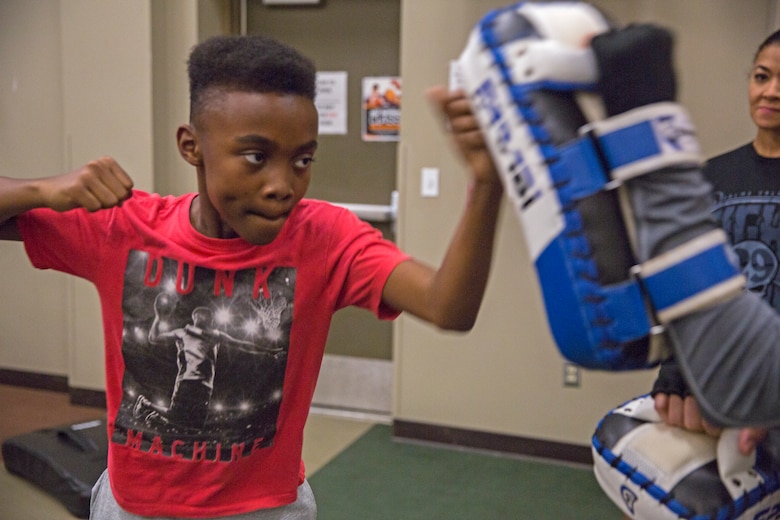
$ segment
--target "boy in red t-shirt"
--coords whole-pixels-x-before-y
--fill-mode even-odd
[[[168,198],[135,190],[131,178],[112,158],[103,157],[63,175],[32,180],[0,178],[0,239],[23,240],[33,266],[63,271],[89,280],[96,286],[101,300],[105,336],[109,453],[108,469],[93,490],[92,518],[182,517],[315,518],[316,507],[301,464],[302,436],[333,312],[353,304],[389,320],[404,310],[442,329],[468,331],[474,323],[485,291],[503,188],[465,96],[438,88],[428,92],[443,114],[472,177],[467,204],[440,268],[434,269],[409,257],[348,211],[318,200],[305,199],[317,145],[318,116],[314,103],[315,67],[292,48],[262,36],[216,37],[195,47],[188,63],[191,103],[190,122],[179,127],[176,137],[181,156],[196,169],[198,193]],[[197,421],[162,417],[175,403],[171,397],[199,405]],[[187,349],[180,345],[185,337],[203,339],[207,334],[209,348]],[[208,316],[208,330],[192,324],[193,316]]]

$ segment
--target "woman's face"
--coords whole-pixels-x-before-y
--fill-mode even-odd
[[[750,78],[749,89],[749,104],[751,116],[754,122],[760,130],[780,132],[780,44],[771,44],[763,49],[758,55],[753,65]]]

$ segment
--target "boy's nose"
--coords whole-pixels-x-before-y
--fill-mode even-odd
[[[292,173],[289,167],[279,167],[269,168],[263,185],[262,192],[264,197],[269,199],[284,200],[293,196],[291,177]]]

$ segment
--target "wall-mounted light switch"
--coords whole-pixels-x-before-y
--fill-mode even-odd
[[[424,197],[439,197],[439,168],[422,168],[421,175],[421,195]]]

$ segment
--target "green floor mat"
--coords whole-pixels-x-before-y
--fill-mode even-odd
[[[390,426],[376,425],[309,479],[319,507],[318,520],[410,520],[463,519],[494,520],[515,519],[526,520],[605,520],[621,518],[621,513],[601,491],[591,470],[550,463],[531,461],[447,448],[392,441]]]

